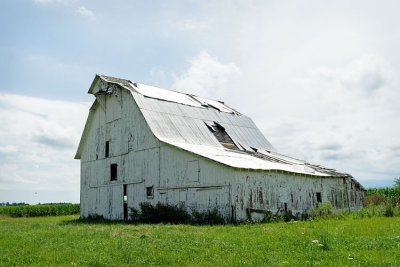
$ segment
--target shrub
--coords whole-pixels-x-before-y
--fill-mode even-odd
[[[190,220],[190,216],[183,206],[177,206],[166,204],[158,203],[154,206],[147,202],[143,202],[139,204],[140,206],[140,213],[137,209],[133,208],[130,209],[130,219],[135,222],[154,223],[175,223],[173,224],[188,223]]]
[[[190,216],[183,206],[176,206],[167,204],[157,203],[155,207],[149,203],[145,202],[144,203],[140,203],[140,207],[141,211],[139,217],[141,222],[154,223],[171,223],[175,224],[184,223],[188,223],[190,220]]]
[[[224,224],[224,218],[221,216],[216,208],[212,209],[214,210],[200,212],[195,210],[192,211],[192,223],[197,224],[206,224],[213,225],[220,224]]]
[[[279,220],[278,216],[274,215],[271,211],[266,211],[265,214],[265,216],[263,220],[261,221],[264,223],[268,223],[275,222]]]
[[[288,211],[283,211],[281,215],[280,215],[282,219],[286,222],[290,222],[289,221],[297,219],[292,213],[290,210]]]
[[[323,203],[322,204],[318,202],[317,205],[317,207],[312,209],[311,212],[312,217],[325,217],[333,214],[333,209],[332,204],[328,201]]]
[[[387,202],[385,206],[385,210],[384,215],[387,217],[393,217],[394,215],[394,210],[393,206],[391,202]]]
[[[383,195],[375,194],[371,194],[373,195],[366,196],[364,200],[364,206],[368,206],[370,204],[378,205],[384,202],[385,202],[385,196]]]
[[[380,205],[375,205],[371,203],[365,207],[361,207],[356,213],[353,213],[353,217],[360,218],[369,217],[389,217],[400,216],[400,205],[398,204],[394,204],[390,201],[387,201],[389,202],[378,204]]]
[[[192,209],[192,216],[188,213],[184,206],[182,206],[158,203],[154,206],[152,204],[145,202],[139,203],[140,209],[132,208],[130,210],[130,220],[134,222],[149,223],[165,223],[182,224],[186,223],[199,224],[208,224],[212,225],[217,224],[222,224],[225,222],[223,218],[216,208],[212,210],[200,212]]]

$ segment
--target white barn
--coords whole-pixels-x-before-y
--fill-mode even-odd
[[[298,216],[316,206],[317,202],[330,201],[335,209],[357,210],[363,203],[365,189],[349,174],[307,163],[278,153],[259,130],[251,119],[221,102],[120,79],[97,74],[88,92],[96,97],[90,111],[75,158],[81,160],[81,216],[98,215],[114,220],[123,220],[129,217],[129,208],[133,207],[138,208],[140,202],[178,204],[184,204],[188,211],[195,210],[202,211],[217,208],[226,221],[260,218],[265,211],[277,212],[287,210]]]

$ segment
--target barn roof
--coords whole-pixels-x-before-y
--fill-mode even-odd
[[[350,175],[339,171],[312,164],[280,154],[275,149],[264,136],[251,119],[222,102],[208,99],[193,95],[172,91],[127,80],[101,75],[97,75],[88,93],[95,94],[112,90],[112,86],[119,86],[130,91],[154,135],[161,141],[170,145],[235,168],[261,170],[277,170],[315,176],[321,176],[350,177]],[[96,86],[98,80],[104,81],[105,87]],[[76,158],[80,158],[79,149]]]

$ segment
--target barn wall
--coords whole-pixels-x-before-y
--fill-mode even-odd
[[[97,106],[87,140],[81,156],[81,216],[98,215],[108,219],[123,219],[123,195],[123,184],[127,186],[128,205],[132,205],[133,199],[139,197],[143,190],[137,190],[138,186],[144,187],[145,176],[150,183],[158,182],[159,176],[159,142],[153,135],[144,119],[131,94],[124,89],[117,89],[113,94],[98,96],[100,105]],[[118,164],[117,181],[110,181],[110,164]],[[105,156],[105,142],[110,141],[109,157]],[[135,189],[139,192],[133,196]]]
[[[308,212],[317,205],[317,193],[320,193],[322,202],[330,201],[337,212],[342,209],[351,210],[357,210],[362,206],[364,193],[360,188],[356,187],[354,182],[349,178],[334,178],[306,176],[273,171],[258,172],[254,171],[238,171],[236,174],[236,182],[232,187],[232,194],[234,198],[232,202],[235,207],[236,217],[239,220],[250,216],[254,219],[260,218],[260,214],[264,211],[268,210],[274,213],[282,212],[286,210],[291,211],[293,215],[300,216],[304,211]]]
[[[145,195],[139,199],[142,201],[149,202],[153,204],[160,202],[175,205],[185,205],[190,213],[192,210],[203,211],[210,210],[216,207],[220,214],[224,216],[227,221],[230,221],[232,212],[231,204],[231,184],[234,180],[234,170],[204,158],[163,143],[160,148],[160,179],[154,183],[149,180],[145,180],[145,187],[154,186],[154,197],[149,198]],[[138,203],[131,203],[137,207]],[[138,190],[144,192],[145,188]]]
[[[209,210],[217,208],[227,221],[248,219],[248,209],[252,210],[250,216],[254,219],[261,218],[260,213],[267,210],[277,213],[286,209],[299,217],[305,211],[309,212],[311,208],[316,207],[317,203],[317,193],[321,193],[321,202],[330,201],[337,211],[343,209],[357,210],[362,204],[364,192],[349,178],[325,178],[291,174],[273,171],[257,171],[239,170],[225,166],[169,145],[163,144],[160,148],[160,175],[159,184],[153,184],[145,181],[146,186],[155,186],[154,197],[148,199],[144,193],[146,188],[141,185],[140,202],[149,202],[153,204],[160,202],[176,205],[183,204],[190,210]],[[137,207],[139,202],[131,203]]]

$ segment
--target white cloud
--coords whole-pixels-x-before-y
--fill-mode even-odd
[[[78,1],[76,0],[34,0],[35,4],[43,5],[47,4],[60,3],[69,3]]]
[[[176,75],[174,81],[173,88],[179,91],[192,93],[200,96],[212,98],[221,98],[225,95],[229,82],[233,76],[240,74],[240,70],[235,64],[231,63],[223,64],[216,58],[211,56],[203,50],[198,56],[190,61],[191,64],[188,70],[178,77]]]
[[[86,17],[90,19],[94,19],[95,17],[94,12],[90,10],[86,8],[86,7],[82,5],[83,6],[81,6],[75,11],[79,14],[84,17]]]
[[[331,68],[325,67],[312,70],[308,72],[299,73],[299,77],[291,77],[289,81],[283,81],[271,91],[266,91],[250,98],[254,104],[251,109],[252,115],[267,137],[279,151],[308,160],[312,163],[317,163],[351,173],[363,184],[371,185],[373,180],[375,184],[390,185],[395,177],[400,175],[400,139],[396,138],[400,135],[400,100],[399,81],[395,77],[394,73],[399,73],[383,57],[376,55],[366,55],[355,59],[340,68]]]
[[[195,30],[204,29],[208,27],[208,23],[206,21],[192,20],[181,20],[174,23],[176,28],[182,31],[190,31]]]
[[[80,173],[79,162],[73,159],[83,128],[90,104],[51,100],[3,93],[0,96],[0,159],[1,163],[0,182],[0,190],[17,191],[60,191],[60,199],[77,202],[79,198],[79,189]],[[63,193],[68,194],[68,198],[64,197]],[[0,202],[8,200],[0,198]],[[71,191],[74,198],[70,199]]]

